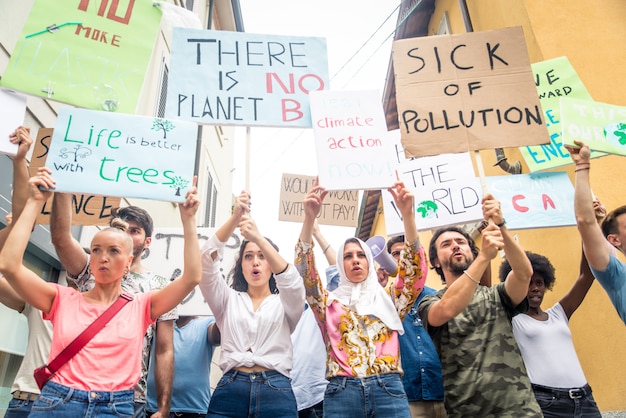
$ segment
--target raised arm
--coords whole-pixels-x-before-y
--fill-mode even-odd
[[[414,197],[412,192],[405,186],[403,182],[397,181],[388,191],[391,193],[396,205],[402,216],[405,233],[405,240],[411,244],[416,243],[419,248],[419,236],[416,227],[414,205]]]
[[[501,230],[494,224],[488,226],[481,231],[482,237],[482,243],[479,253],[463,274],[456,279],[453,283],[449,285],[447,290],[439,301],[433,303],[427,312],[428,324],[433,327],[440,327],[459,314],[469,305],[476,290],[479,280],[478,278],[482,276],[485,270],[489,267],[491,260],[497,256],[498,252],[504,245]],[[445,246],[454,245],[451,242],[443,241],[440,245]]]
[[[71,231],[72,214],[71,203],[72,195],[65,193],[55,193],[53,200],[50,221],[51,240],[59,258],[69,275],[75,277],[82,273],[88,262],[88,256],[78,241],[72,236]]]
[[[201,267],[200,250],[195,217],[199,204],[196,185],[197,177],[194,177],[192,187],[187,193],[185,202],[178,205],[183,226],[184,242],[184,248],[183,252],[184,260],[184,269],[182,275],[162,289],[153,292],[151,306],[151,318],[155,319],[176,307],[200,282],[201,276]]]
[[[587,294],[595,279],[591,271],[584,251],[582,251],[580,263],[579,276],[568,293],[563,296],[559,302],[563,308],[568,318],[569,319],[574,313],[583,301]],[[606,209],[598,199],[594,199],[592,205],[596,222],[600,225],[605,217],[606,215]],[[610,248],[609,244],[605,241],[605,245]]]
[[[20,125],[14,132],[10,134],[9,139],[11,143],[18,144],[18,149],[17,153],[13,158],[13,181],[12,204],[11,209],[12,215],[12,219],[17,219],[21,215],[29,195],[29,180],[28,163],[26,159],[27,154],[33,141],[30,135],[30,129]],[[25,306],[25,302],[12,287],[4,277],[0,276],[0,302],[6,306],[19,312],[23,310]],[[9,221],[7,227],[0,230],[0,250],[4,245],[7,237],[12,228]]]
[[[230,238],[239,224],[241,217],[250,211],[250,194],[243,190],[235,200],[231,216],[219,227],[215,233],[216,238],[221,242],[227,242]],[[217,256],[217,252],[213,252],[211,256],[214,261]]]
[[[243,237],[247,240],[257,245],[263,254],[268,263],[273,274],[278,274],[283,273],[288,269],[289,264],[276,250],[272,245],[259,231],[253,219],[248,215],[243,215],[240,220],[238,227]]]
[[[327,261],[330,266],[336,265],[336,252],[334,248],[330,245],[322,234],[320,229],[316,218],[313,224],[313,229],[312,233],[313,237],[318,244],[324,255]]]
[[[300,239],[303,243],[312,244],[313,242],[312,236],[313,234],[315,220],[319,214],[321,209],[323,200],[327,193],[323,187],[318,184],[316,179],[312,188],[308,192],[303,200],[304,214],[304,218],[300,235]]]
[[[599,225],[596,221],[593,206],[593,197],[590,184],[590,150],[588,146],[580,141],[575,141],[579,148],[567,147],[571,157],[576,166],[575,173],[575,184],[574,207],[577,225],[582,240],[585,253],[590,266],[599,271],[604,271],[608,265],[611,253],[605,242],[606,240]]]
[[[50,189],[54,188],[54,181],[50,176],[50,171],[46,168],[40,168],[37,176],[29,179],[29,197],[20,216],[13,223],[11,230],[8,235],[5,244],[0,252],[0,271],[15,290],[20,297],[29,304],[45,313],[48,313],[56,296],[56,289],[44,281],[32,271],[23,265],[23,256],[30,237],[33,225],[45,202],[52,193]],[[40,190],[41,186],[45,191]]]
[[[505,220],[502,214],[500,203],[490,194],[483,196],[483,213],[485,221],[491,219],[495,225],[499,227],[502,235],[504,245],[503,249],[512,268],[505,282],[505,289],[513,304],[517,305],[526,299],[528,292],[528,287],[533,273],[532,266],[522,247],[513,237],[506,226]]]
[[[389,191],[392,195],[396,206],[399,210],[403,219],[405,243],[399,262],[398,275],[394,287],[393,297],[395,306],[401,318],[404,318],[406,314],[411,308],[421,292],[424,286],[428,270],[423,250],[419,241],[419,237],[416,226],[414,203],[414,195],[402,182],[398,181],[394,185]]]
[[[27,154],[33,142],[30,132],[30,128],[19,126],[10,136],[10,142],[18,144],[18,149],[17,153],[13,158],[13,179],[12,212],[14,219],[19,217],[29,196],[28,181],[30,177],[28,169]]]
[[[582,303],[595,279],[589,267],[584,251],[581,253],[580,268],[580,274],[566,295],[564,295],[559,302],[563,308],[568,318],[569,319]]]

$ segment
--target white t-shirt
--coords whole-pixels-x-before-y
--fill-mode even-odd
[[[47,363],[51,344],[52,334],[52,324],[48,320],[43,320],[41,311],[26,303],[21,313],[26,316],[29,328],[27,346],[25,354],[15,379],[11,388],[11,392],[18,390],[33,393],[40,393],[33,374],[35,369],[42,366]]]
[[[521,352],[531,383],[554,388],[572,388],[584,386],[587,382],[576,353],[568,323],[568,319],[560,303],[557,303],[547,311],[548,321],[539,321],[525,314],[516,315],[513,319],[513,332]]]

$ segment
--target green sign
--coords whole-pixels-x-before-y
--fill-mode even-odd
[[[83,0],[77,1],[35,0],[34,4],[0,83],[3,86],[38,96],[86,108],[134,114],[160,24],[162,14],[159,8],[155,7],[152,0]]]
[[[573,163],[561,139],[561,133],[559,99],[563,97],[572,97],[587,100],[593,100],[566,56],[553,59],[536,63],[531,65],[535,82],[543,111],[546,117],[546,125],[550,138],[550,143],[541,145],[520,147],[521,152],[531,172],[550,169]],[[594,153],[594,158],[603,155],[602,153]]]
[[[579,140],[584,142],[593,150],[603,151],[608,153],[626,156],[626,107],[597,102],[565,98],[560,100],[563,142],[569,145],[574,145],[574,140]]]

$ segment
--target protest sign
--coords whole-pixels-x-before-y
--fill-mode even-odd
[[[358,225],[358,203],[359,193],[355,190],[349,190],[347,191],[329,191],[325,198],[321,208],[320,213],[317,219],[319,224],[340,226],[355,227]],[[315,180],[315,176],[309,176],[283,173],[280,190],[279,221],[303,222],[304,216],[304,209],[302,203],[303,199],[313,185]]]
[[[523,33],[521,27],[497,30],[453,35],[428,36],[394,41],[392,54],[395,74],[398,116],[403,146],[408,156],[425,156],[493,148],[532,145],[550,143],[533,78]]]
[[[311,112],[316,146],[319,183],[328,190],[379,189],[391,187],[395,180],[394,165],[395,157],[391,135],[387,131],[383,109],[378,93],[374,91],[317,91],[310,94]]]
[[[182,272],[184,265],[183,255],[184,251],[184,239],[182,228],[156,228],[153,232],[151,245],[142,257],[142,264],[150,271],[172,280],[179,276]],[[197,286],[183,301],[178,308],[178,315],[211,315],[211,310],[202,295],[200,290]],[[221,273],[225,281],[230,272],[238,255],[239,248],[243,238],[234,233],[225,245]],[[215,228],[198,228],[200,247],[215,233]]]
[[[111,210],[120,206],[120,197],[101,196],[90,194],[72,194],[72,224],[77,225],[108,225],[111,218]],[[45,166],[46,159],[50,145],[53,129],[51,128],[40,128],[34,141],[32,157],[29,167],[29,172],[30,176],[35,176],[39,167]],[[36,224],[49,224],[54,196],[47,200],[36,220]]]
[[[105,0],[95,1],[83,0],[70,2],[46,0],[35,0],[30,13],[1,80],[0,84],[23,92],[85,108],[131,113],[135,112],[161,19],[161,11],[150,1],[109,2]]]
[[[626,155],[626,107],[590,101],[568,98],[560,98],[562,135],[564,144],[574,145],[574,140],[579,140],[584,142],[593,150],[603,151],[611,154]]]
[[[26,110],[26,97],[20,94],[10,91],[4,89],[0,89],[0,109],[2,109],[2,114],[0,117],[0,153],[14,156],[17,154],[18,144],[11,143],[8,136],[15,131],[18,127],[24,123],[24,118]]]
[[[446,154],[435,156],[406,159],[401,145],[398,138],[395,148],[397,152],[397,169],[399,177],[413,193],[415,197],[416,223],[419,231],[435,229],[443,226],[463,224],[482,219],[482,209],[480,200],[482,196],[481,186],[479,180],[475,176],[471,158],[468,153]],[[391,195],[387,191],[382,192],[386,231],[388,236],[404,234],[404,229],[403,221]]]
[[[184,202],[186,193],[191,188],[194,171],[198,125],[189,122],[81,109],[62,108],[57,119],[46,163],[56,181],[56,191],[139,198],[177,202]]]
[[[576,225],[574,213],[574,189],[567,174],[563,172],[552,172],[486,177],[486,182],[489,190],[501,203],[502,212],[506,220],[507,228],[511,230],[566,226]]]
[[[204,30],[175,27],[173,33],[167,96],[166,117],[184,119],[206,124],[295,127],[311,127],[308,95],[310,91],[327,89],[329,84],[326,43],[323,38],[268,35],[229,31]]]
[[[519,148],[531,172],[540,171],[571,164],[572,160],[561,139],[560,110],[559,101],[560,97],[573,97],[586,100],[593,100],[566,56],[532,64],[532,69],[541,105],[545,115],[545,119],[551,143],[537,146],[527,146]],[[606,154],[598,152],[594,152],[591,157],[598,157]]]

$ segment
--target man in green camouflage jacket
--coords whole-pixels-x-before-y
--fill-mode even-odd
[[[526,310],[528,285],[532,274],[532,267],[523,250],[507,230],[499,202],[488,194],[482,199],[484,219],[493,222],[482,231],[482,248],[479,252],[471,237],[464,230],[454,227],[445,228],[435,232],[430,242],[429,257],[431,264],[447,286],[434,295],[424,297],[419,306],[419,313],[437,348],[442,364],[444,379],[444,401],[449,418],[462,417],[500,418],[507,417],[543,417],[533,394],[523,361],[512,331],[511,321],[513,316]],[[480,279],[500,250],[504,250],[510,263],[513,268],[506,282],[490,287],[480,285]]]

